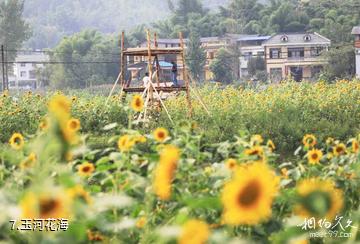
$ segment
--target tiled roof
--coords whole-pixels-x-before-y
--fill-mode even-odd
[[[245,36],[237,39],[239,41],[258,41],[265,40],[263,41],[270,39],[271,37],[272,36],[268,36],[252,35],[247,35],[249,36]]]
[[[19,54],[16,58],[16,62],[45,62],[49,61],[49,56],[44,54]]]
[[[331,42],[330,40],[323,36],[315,32],[316,33],[287,33],[279,34],[272,36],[269,40],[265,41],[263,45],[277,45],[306,44],[330,44]],[[281,40],[285,37],[286,41]],[[306,39],[305,37],[310,37],[310,39]]]

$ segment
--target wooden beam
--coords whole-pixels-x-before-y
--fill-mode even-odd
[[[186,97],[187,99],[189,112],[188,113],[189,117],[192,117],[192,106],[190,90],[189,78],[187,74],[186,64],[185,55],[185,49],[183,37],[182,32],[179,33],[180,45],[182,51],[181,54],[181,56],[183,64],[183,78],[185,82],[186,92]]]
[[[160,91],[166,93],[177,92],[181,91],[185,91],[188,89],[184,86],[180,86],[178,87],[156,87],[156,88],[160,93]],[[145,87],[126,87],[128,88],[124,88],[124,92],[131,93],[141,93],[145,91]]]
[[[124,53],[125,49],[125,33],[126,32],[122,31],[121,38],[121,65],[120,69],[121,75],[120,73],[121,77],[121,86],[124,86],[125,84],[125,67],[126,69],[125,62],[125,57]]]
[[[148,29],[147,32],[147,38],[148,62],[148,70],[149,74],[150,82],[152,82],[152,77],[153,71],[152,60],[151,43],[150,31]],[[150,100],[150,104],[152,104],[153,96],[153,89],[151,85],[149,90]]]

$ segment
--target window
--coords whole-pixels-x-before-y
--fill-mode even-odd
[[[282,42],[288,42],[288,36],[284,35],[280,38]]]
[[[281,49],[277,48],[271,48],[270,51],[270,59],[277,59],[281,58]]]
[[[311,47],[311,56],[313,57],[320,56],[324,49],[324,47]]]
[[[36,71],[34,70],[30,71],[29,72],[29,78],[32,79],[36,79]]]
[[[311,41],[311,37],[308,33],[307,35],[305,35],[303,39],[304,39],[305,42],[307,42]]]
[[[265,57],[263,56],[265,55],[263,51],[259,51],[257,54],[257,56],[261,57]]]
[[[244,52],[244,59],[246,60],[250,60],[252,57],[252,52]]]
[[[21,71],[20,73],[20,77],[26,77],[26,73],[28,72],[25,71]]]
[[[22,67],[26,67],[26,63],[21,63],[20,66]]]
[[[214,59],[214,52],[208,52],[208,58],[210,59]]]
[[[295,58],[293,59],[299,58],[303,58],[304,56],[304,48],[288,48],[288,57],[291,58]]]

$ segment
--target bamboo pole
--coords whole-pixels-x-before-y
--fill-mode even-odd
[[[150,31],[148,29],[147,31],[147,40],[148,56],[148,69],[150,81],[152,84],[152,75],[153,71],[152,62],[151,43]],[[151,103],[152,103],[153,97],[153,92],[152,85],[149,90]]]
[[[125,48],[125,33],[126,32],[122,31],[121,38],[121,69],[120,67],[121,75],[121,85],[125,85],[125,58],[124,54]]]
[[[179,34],[180,42],[181,50],[182,48],[181,56],[183,64],[183,78],[185,82],[186,90],[186,97],[187,99],[189,112],[188,113],[189,117],[192,117],[192,105],[190,92],[190,88],[189,79],[187,75],[186,65],[185,58],[185,50],[183,36],[181,31]]]

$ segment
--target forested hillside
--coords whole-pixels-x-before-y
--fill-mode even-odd
[[[33,32],[33,36],[26,45],[33,48],[54,47],[63,36],[72,34],[80,31],[85,28],[94,28],[105,33],[111,33],[118,32],[123,29],[130,29],[138,25],[160,21],[168,18],[171,14],[169,6],[177,4],[177,0],[87,0],[25,0],[25,8],[24,15],[27,21],[31,25]],[[229,0],[203,0],[204,6],[210,9],[214,9],[221,5],[226,5]]]

